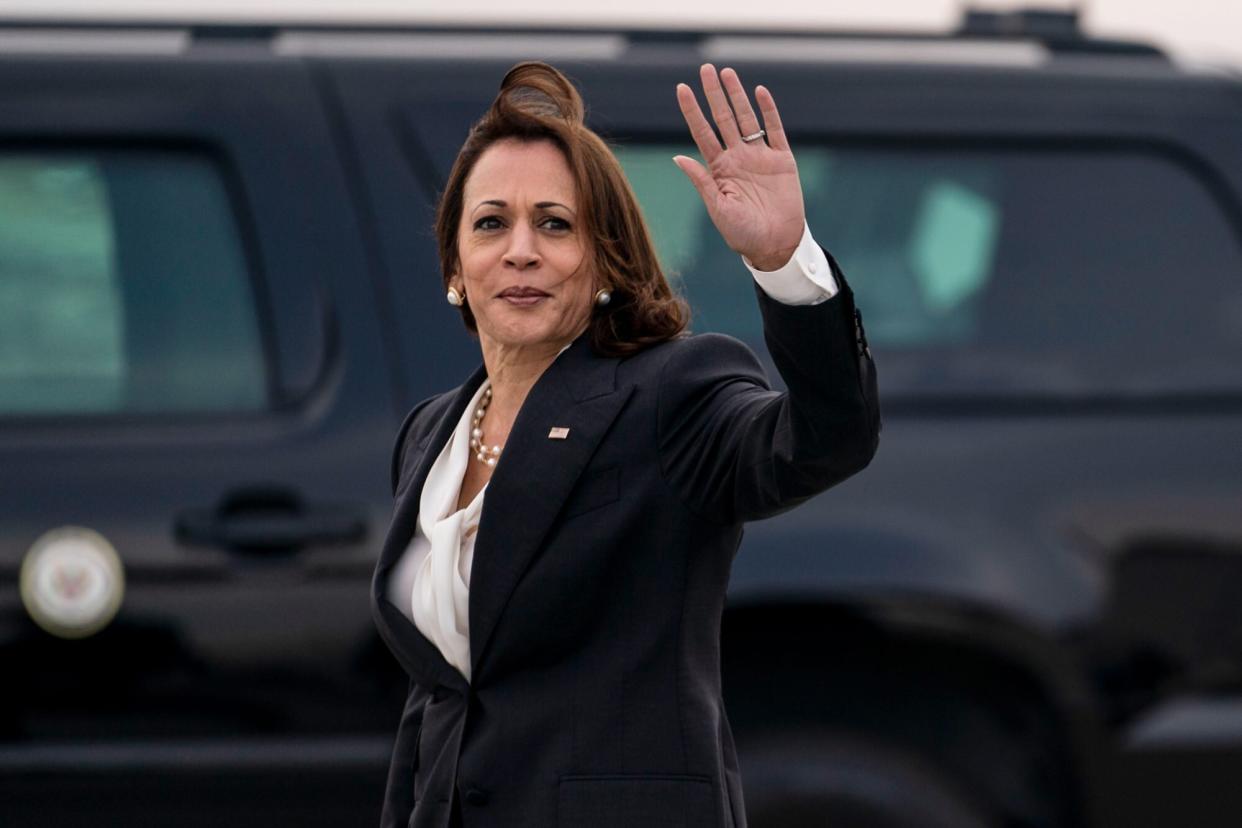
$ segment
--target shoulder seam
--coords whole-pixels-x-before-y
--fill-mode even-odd
[[[400,481],[404,459],[407,435],[418,415],[444,396],[442,394],[430,397],[415,405],[406,416],[399,429],[395,441],[390,466],[390,479],[392,495],[395,497]]]

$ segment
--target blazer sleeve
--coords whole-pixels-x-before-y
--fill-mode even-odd
[[[746,345],[730,337],[710,333],[685,340],[664,365],[660,379],[658,437],[663,476],[691,509],[704,518],[734,522],[767,517],[789,509],[866,467],[877,450],[880,424],[875,368],[851,290],[832,255],[827,255],[840,292],[817,305],[783,305],[756,287],[767,347],[789,390],[786,394],[772,391],[760,363]]]

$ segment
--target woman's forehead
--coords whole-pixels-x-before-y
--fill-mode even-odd
[[[481,154],[465,183],[464,194],[467,209],[472,209],[480,203],[491,200],[509,201],[519,199],[524,203],[557,202],[573,208],[576,204],[576,189],[570,168],[560,149],[549,141],[521,142],[510,138],[495,143]]]

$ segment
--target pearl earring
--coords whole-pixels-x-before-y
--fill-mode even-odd
[[[450,305],[457,307],[463,306],[464,298],[462,294],[458,292],[456,288],[450,287],[447,292],[446,298]]]
[[[595,304],[601,307],[607,305],[611,300],[611,293],[606,289],[600,289],[595,295],[594,300]]]

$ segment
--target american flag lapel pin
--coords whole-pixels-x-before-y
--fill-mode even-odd
[[[570,431],[569,427],[552,427],[548,435],[548,439],[567,439]]]

